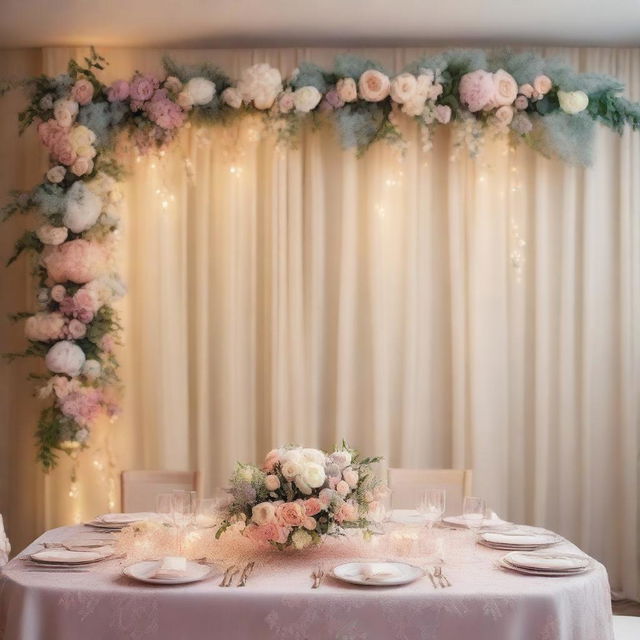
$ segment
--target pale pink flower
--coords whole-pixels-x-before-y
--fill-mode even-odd
[[[528,105],[528,98],[523,95],[519,95],[516,99],[514,104],[515,108],[519,110],[523,110],[527,109]]]
[[[158,89],[153,95],[152,99],[144,104],[143,108],[150,120],[162,128],[167,130],[179,128],[184,122],[186,115],[179,105],[168,98],[166,89]]]
[[[277,463],[279,462],[280,458],[279,452],[277,449],[273,449],[266,455],[265,460],[263,464],[263,470],[268,471],[272,471]]]
[[[92,101],[94,92],[94,88],[91,82],[85,78],[79,78],[72,87],[71,92],[71,97],[81,105],[85,105]]]
[[[295,502],[286,502],[277,507],[276,512],[278,520],[281,524],[291,526],[299,526],[303,523],[305,516],[304,510],[300,504]]]
[[[115,80],[107,90],[107,100],[110,102],[122,101],[128,98],[130,89],[128,81],[122,80]]]
[[[520,94],[524,95],[525,97],[530,99],[532,98],[534,93],[534,89],[532,85],[528,83],[521,85],[518,90]]]
[[[493,101],[495,91],[495,87],[492,74],[482,69],[462,75],[459,86],[459,91],[461,102],[472,112],[480,111]]]
[[[450,122],[452,113],[451,108],[447,105],[437,105],[435,108],[435,117],[438,122],[442,124],[446,124]]]
[[[355,80],[351,78],[343,78],[337,81],[336,90],[339,97],[342,101],[346,103],[351,102],[357,100],[357,88]]]
[[[158,81],[154,76],[140,74],[136,74],[133,78],[130,84],[130,96],[132,100],[142,102],[151,99],[159,85]]]
[[[548,76],[544,75],[539,75],[534,79],[533,84],[534,89],[539,95],[543,96],[547,94],[551,90],[552,86],[552,81]]]
[[[335,515],[336,521],[340,523],[345,522],[352,522],[358,520],[358,511],[357,507],[354,503],[350,502],[345,502],[340,508]]]
[[[98,277],[104,268],[105,256],[103,247],[98,244],[82,239],[77,239],[62,244],[58,246],[45,249],[42,255],[41,260],[48,272],[49,277],[56,283],[70,281],[80,284],[84,284]]]
[[[70,320],[68,327],[68,331],[69,335],[72,339],[80,339],[85,337],[87,328],[85,324],[75,318]]]
[[[514,78],[507,72],[502,69],[500,69],[493,74],[494,89],[495,88],[493,100],[494,105],[497,106],[512,105],[518,94],[518,86]]]
[[[67,394],[60,400],[59,405],[62,412],[67,416],[72,418],[80,424],[85,426],[90,424],[97,416],[100,411],[102,397],[99,390],[89,387],[83,387],[78,390]]]
[[[79,176],[91,173],[93,169],[94,163],[90,158],[81,156],[79,156],[71,166],[71,170],[74,175]]]
[[[48,313],[42,312],[34,315],[28,318],[25,324],[25,335],[28,340],[46,342],[60,339],[64,334],[64,316],[60,313],[56,312]]]
[[[320,499],[313,497],[305,500],[303,504],[307,516],[313,516],[319,513],[323,509],[323,504]]]
[[[315,519],[312,517],[306,517],[303,523],[303,527],[308,530],[315,530],[317,524]]]
[[[265,488],[269,491],[273,491],[277,490],[280,486],[280,481],[276,475],[267,475],[265,478]]]
[[[289,113],[295,106],[293,93],[291,90],[287,90],[280,95],[278,99],[278,107],[281,113]]]
[[[497,109],[494,115],[495,119],[499,125],[499,126],[504,127],[508,126],[511,122],[513,118],[514,112],[513,107],[504,105]]]
[[[390,81],[388,77],[380,71],[373,69],[369,69],[361,75],[358,83],[358,87],[361,97],[370,102],[378,102],[383,100],[389,95],[390,87]]]
[[[51,151],[53,156],[62,164],[68,166],[73,165],[77,158],[77,155],[68,139],[57,139]]]
[[[340,480],[336,485],[335,489],[339,495],[343,497],[345,496],[350,492],[350,488],[348,484],[344,480]]]
[[[56,302],[60,303],[64,298],[66,294],[66,290],[64,286],[57,284],[52,287],[51,292],[51,298]]]
[[[354,488],[357,486],[359,477],[357,472],[352,469],[346,469],[343,473],[343,478],[350,488]]]
[[[335,494],[332,489],[325,488],[320,491],[319,496],[319,500],[323,506],[323,507],[327,507],[332,501]]]

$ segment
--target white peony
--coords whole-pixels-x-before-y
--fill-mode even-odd
[[[362,74],[358,82],[358,87],[361,97],[370,102],[378,102],[383,100],[389,95],[390,85],[390,81],[388,77],[381,72],[374,69],[369,69]]]
[[[301,550],[307,547],[312,543],[313,539],[309,533],[303,529],[298,528],[292,535],[291,539],[292,543],[296,549]]]
[[[560,90],[557,93],[561,110],[568,114],[576,114],[581,112],[586,109],[589,103],[588,95],[582,91],[565,92]]]
[[[331,461],[338,466],[341,470],[350,465],[352,461],[352,455],[347,451],[336,451],[330,455]]]
[[[256,524],[261,525],[266,524],[275,520],[275,514],[276,512],[274,504],[270,502],[262,502],[252,507],[252,519]]]
[[[90,359],[86,360],[82,368],[82,374],[86,376],[89,380],[93,381],[100,377],[101,373],[101,364],[96,360]]]
[[[49,370],[55,373],[59,373],[74,377],[79,375],[85,362],[85,355],[81,348],[72,342],[64,340],[56,343],[50,348],[45,357],[45,363]]]
[[[216,91],[216,85],[211,81],[202,77],[196,77],[189,80],[184,87],[184,91],[188,94],[191,99],[192,104],[197,105],[204,105],[210,103],[214,96]]]
[[[391,83],[390,94],[392,99],[399,104],[404,104],[412,98],[416,92],[417,86],[417,79],[412,73],[402,73],[394,78]]]
[[[56,227],[49,224],[44,224],[38,228],[35,233],[38,238],[43,244],[55,246],[63,243],[68,238],[68,230],[65,226],[60,227]]]
[[[65,213],[63,215],[63,222],[73,233],[80,233],[92,227],[96,222],[101,212],[102,204],[101,199],[89,188],[81,181],[77,181],[72,186],[67,193]]]
[[[305,495],[311,495],[312,491],[311,487],[307,484],[301,475],[297,475],[294,480],[295,484],[299,491]]]
[[[58,165],[49,169],[46,175],[47,178],[50,182],[55,184],[60,182],[64,179],[66,172],[66,167]]]
[[[312,488],[319,488],[324,484],[326,477],[323,465],[311,462],[307,462],[302,468],[301,477],[305,484]]]
[[[243,71],[237,84],[237,88],[244,102],[249,103],[253,102],[255,107],[262,110],[269,109],[282,89],[282,78],[279,70],[266,63],[260,63],[251,66]]]
[[[78,103],[72,100],[60,99],[54,102],[53,108],[55,120],[63,127],[70,127],[72,124],[74,119],[78,112],[79,107]]]
[[[289,480],[293,479],[301,473],[302,469],[301,465],[297,462],[293,460],[284,460],[281,464],[281,471],[285,479]]]
[[[232,87],[228,87],[222,92],[221,97],[223,102],[235,109],[241,108],[242,103],[242,96],[237,88]]]
[[[305,113],[314,109],[319,103],[322,97],[322,95],[316,87],[312,86],[305,86],[296,90],[293,94],[293,99],[296,111]]]
[[[343,78],[337,81],[336,90],[340,99],[345,102],[354,102],[357,98],[357,88],[355,80],[352,78]]]
[[[326,456],[323,452],[317,449],[309,448],[304,448],[301,452],[302,458],[306,461],[315,463],[324,466],[326,460]]]

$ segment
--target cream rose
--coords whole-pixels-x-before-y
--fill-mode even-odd
[[[65,127],[70,127],[72,124],[74,119],[78,112],[78,103],[72,100],[63,99],[55,100],[53,107],[54,117],[60,126]]]
[[[193,105],[205,105],[212,101],[216,91],[216,85],[211,81],[202,77],[196,77],[189,80],[186,84],[183,89],[190,97]]]
[[[358,87],[361,97],[370,102],[378,102],[383,100],[389,95],[390,87],[390,80],[386,75],[374,69],[369,69],[361,75],[358,83]]]
[[[322,97],[321,94],[315,86],[304,86],[293,92],[293,100],[296,111],[304,113],[309,112],[315,108],[319,103]]]
[[[49,224],[45,224],[36,229],[36,235],[41,242],[46,245],[50,245],[54,246],[62,244],[68,238],[68,229],[65,227],[55,227]]]
[[[265,478],[265,486],[268,491],[273,491],[277,490],[280,486],[280,481],[276,475],[267,475]]]
[[[324,465],[325,461],[325,454],[321,451],[317,449],[309,448],[304,448],[301,453],[304,460],[309,462],[313,462],[319,465]]]
[[[281,471],[286,480],[292,480],[301,473],[302,469],[301,465],[297,462],[293,460],[284,460],[281,464]]]
[[[335,464],[342,470],[351,464],[352,460],[351,454],[347,451],[336,451],[330,455],[331,462]]]
[[[223,91],[221,95],[222,101],[231,107],[237,109],[241,107],[242,103],[242,97],[240,93],[236,88],[232,87],[228,87]]]
[[[403,104],[412,99],[417,89],[417,79],[412,73],[402,73],[394,78],[391,83],[390,90],[391,97],[396,103]]]
[[[346,469],[343,473],[343,477],[344,481],[348,484],[350,488],[354,488],[357,486],[359,477],[358,472],[352,469]]]
[[[589,103],[589,99],[586,93],[582,91],[565,92],[558,90],[558,97],[561,110],[568,114],[576,114],[585,110]]]
[[[256,524],[261,525],[269,523],[275,520],[276,510],[272,502],[262,502],[252,507],[252,519]]]
[[[518,86],[514,78],[504,70],[500,69],[493,74],[493,78],[495,90],[493,99],[495,106],[510,105],[515,101],[518,93]]]
[[[352,78],[343,78],[337,81],[336,90],[339,97],[343,102],[354,102],[357,98],[357,88],[355,80]]]
[[[58,165],[49,169],[46,175],[47,179],[52,183],[56,184],[60,182],[64,179],[66,172],[66,167]]]
[[[547,94],[551,90],[552,86],[552,81],[548,76],[544,75],[539,75],[534,79],[533,83],[533,87],[536,92],[542,96]]]
[[[60,312],[46,313],[42,313],[38,313],[28,318],[25,324],[25,335],[28,340],[45,342],[58,339],[63,336],[63,332],[65,324],[65,318]]]
[[[335,489],[338,494],[343,497],[347,495],[350,491],[350,488],[348,484],[344,480],[340,480],[336,485]]]
[[[101,365],[98,361],[93,359],[88,359],[90,360],[86,360],[82,368],[82,374],[86,376],[89,380],[93,381],[100,377],[101,373]]]
[[[513,118],[514,112],[513,108],[511,106],[503,105],[496,110],[494,116],[497,122],[500,127],[507,127],[511,122]]]

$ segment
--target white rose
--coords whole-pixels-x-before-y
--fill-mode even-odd
[[[77,181],[72,186],[67,193],[66,200],[66,208],[63,217],[63,222],[73,233],[80,233],[92,227],[96,222],[101,212],[102,204],[101,199],[81,181]]]
[[[184,90],[191,98],[192,103],[195,105],[204,105],[210,103],[214,96],[216,91],[215,84],[206,78],[200,77],[196,77],[189,80],[185,85]]]
[[[347,451],[336,451],[330,455],[331,461],[335,464],[342,470],[351,464],[352,460],[351,454]]]
[[[561,110],[568,114],[576,114],[581,112],[586,109],[589,103],[589,99],[586,93],[582,91],[565,92],[560,90],[557,93]]]
[[[182,90],[183,86],[182,82],[178,78],[174,76],[170,76],[166,78],[164,83],[164,87],[169,91],[173,93],[177,93]]]
[[[261,525],[271,522],[275,519],[275,508],[272,502],[263,502],[256,505],[252,508],[252,519],[256,524]]]
[[[313,539],[309,533],[303,529],[298,528],[292,535],[291,540],[293,544],[296,549],[301,550],[307,547],[312,543]]]
[[[308,461],[303,467],[301,477],[305,484],[312,488],[319,488],[324,484],[326,477],[324,469],[322,465]]]
[[[60,99],[54,102],[53,108],[55,120],[63,127],[70,127],[72,124],[74,119],[78,112],[78,103],[72,100]]]
[[[82,368],[82,373],[90,380],[94,380],[101,376],[101,367],[100,363],[96,360],[90,359],[91,360],[86,360]]]
[[[62,181],[65,177],[66,171],[65,166],[58,165],[49,169],[46,175],[47,179],[52,183],[58,183]]]
[[[512,106],[503,105],[497,109],[494,115],[495,120],[499,127],[506,127],[510,124],[513,119],[514,111]]]
[[[36,230],[36,235],[41,242],[46,245],[58,245],[63,243],[68,238],[68,229],[65,227],[55,227],[49,224],[44,224]]]
[[[305,495],[309,495],[313,492],[311,488],[303,478],[301,475],[296,476],[294,481],[297,488]]]
[[[336,90],[341,100],[345,102],[354,102],[357,98],[357,87],[354,78],[342,78],[337,82],[336,86]]]
[[[266,63],[260,63],[251,66],[243,71],[237,84],[237,89],[242,97],[243,101],[247,103],[253,102],[255,107],[259,109],[269,109],[282,89],[282,78],[279,70],[272,67]]]
[[[317,449],[309,448],[304,448],[301,453],[304,460],[306,461],[315,463],[324,466],[326,459],[325,453]]]
[[[493,81],[495,90],[493,98],[494,106],[512,105],[518,94],[518,86],[514,78],[507,72],[501,69],[500,69],[493,74]]]
[[[413,97],[403,104],[402,109],[401,107],[402,112],[409,116],[420,116],[423,112],[425,108],[426,100],[426,96],[421,95],[419,92],[416,92]]]
[[[390,94],[392,99],[399,104],[403,104],[411,99],[416,92],[417,86],[417,80],[413,74],[409,73],[402,73],[394,78],[391,83]]]
[[[301,465],[299,463],[292,460],[286,460],[281,463],[281,471],[286,480],[291,480],[297,476],[301,473],[302,469]]]
[[[359,477],[358,472],[352,469],[346,469],[343,473],[343,477],[344,481],[348,484],[350,488],[354,489],[357,486]]]
[[[293,94],[293,98],[296,111],[305,113],[314,109],[319,103],[322,97],[322,95],[316,87],[312,86],[305,86],[296,90]]]
[[[378,102],[383,100],[389,95],[390,85],[390,80],[386,75],[374,69],[369,69],[363,73],[360,77],[358,84],[360,95],[366,100],[370,102]]]
[[[241,108],[242,103],[242,97],[240,93],[236,88],[232,87],[228,87],[222,92],[221,97],[223,102],[235,109]]]
[[[84,125],[79,125],[72,128],[69,134],[68,138],[72,148],[77,154],[79,149],[91,147],[96,140],[95,133]]]
[[[72,342],[68,341],[59,341],[50,348],[45,357],[45,363],[49,370],[55,373],[59,373],[74,377],[79,375],[85,362],[85,355],[81,348]]]
[[[265,478],[265,486],[268,491],[275,491],[280,487],[280,483],[279,478],[275,475],[267,475]]]
[[[192,109],[193,103],[192,99],[190,94],[185,91],[181,91],[177,96],[176,101],[179,106],[186,110]]]

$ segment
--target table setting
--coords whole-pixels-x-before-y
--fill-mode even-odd
[[[261,466],[238,465],[225,495],[200,500],[194,491],[177,491],[158,495],[156,513],[101,514],[83,524],[48,531],[9,563],[2,572],[0,622],[6,640],[46,637],[45,624],[55,624],[60,638],[138,638],[299,638],[320,639],[455,638],[549,640],[612,640],[607,570],[567,540],[544,529],[506,522],[490,511],[482,498],[466,497],[462,514],[445,518],[446,491],[429,488],[423,490],[415,509],[393,510],[391,492],[371,473],[373,462],[344,447],[330,454],[299,448],[284,448],[269,454]]]

